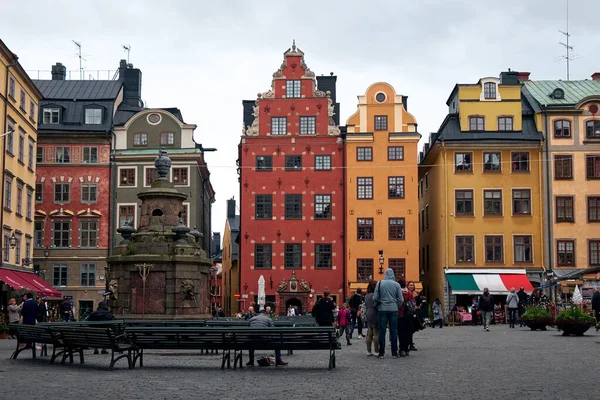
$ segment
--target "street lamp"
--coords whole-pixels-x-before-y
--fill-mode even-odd
[[[9,243],[11,248],[14,249],[16,247],[17,239],[13,230],[12,234],[9,239]]]
[[[383,275],[383,267],[385,259],[385,258],[383,254],[383,250],[379,250],[379,263],[380,265],[379,270],[379,274],[382,275]]]

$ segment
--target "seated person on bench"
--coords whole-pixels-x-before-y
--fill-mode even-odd
[[[268,317],[266,312],[263,308],[256,316],[252,317],[249,321],[249,326],[251,327],[264,328],[273,327],[274,325],[273,321]],[[281,350],[275,350],[276,364],[278,366],[284,366],[289,364],[281,359]],[[254,350],[249,350],[249,361],[245,364],[248,366],[254,366]]]
[[[98,305],[97,311],[93,312],[88,316],[87,321],[110,321],[115,319],[114,315],[109,311],[108,305],[106,301],[101,301]],[[102,349],[102,354],[108,354],[108,350]],[[98,350],[96,347],[94,350],[94,354],[98,354]]]

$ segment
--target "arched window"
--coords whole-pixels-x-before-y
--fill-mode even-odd
[[[554,137],[557,138],[570,138],[571,136],[571,124],[570,120],[555,120],[554,123]]]
[[[586,137],[589,138],[596,138],[600,139],[600,120],[591,120],[586,122]]]
[[[495,99],[497,98],[496,91],[496,83],[492,82],[486,82],[488,83],[484,83],[484,98],[487,99]]]

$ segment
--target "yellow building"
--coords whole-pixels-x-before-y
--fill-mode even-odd
[[[4,151],[0,152],[3,173],[2,186],[2,209],[0,225],[3,229],[2,266],[30,266],[32,253],[35,176],[35,155],[37,136],[37,117],[38,102],[42,96],[18,61],[18,57],[0,40],[0,134]]]
[[[357,288],[366,288],[370,279],[381,280],[386,267],[394,269],[396,277],[414,281],[420,286],[418,231],[418,203],[417,192],[418,170],[418,142],[421,136],[417,131],[416,119],[406,111],[407,97],[398,95],[390,84],[380,82],[369,86],[364,95],[358,96],[358,111],[347,120],[345,159],[346,219],[345,233],[346,251],[346,276],[349,294]]]
[[[544,245],[548,267],[558,277],[566,277],[579,270],[600,266],[600,73],[594,73],[591,80],[569,81],[536,81],[524,80],[525,93],[536,99],[533,103],[538,123],[542,128],[545,140],[544,153],[548,162],[544,171],[545,203],[549,205],[545,210],[546,228],[546,238]],[[596,274],[586,277],[595,282],[585,282],[584,296],[590,296],[592,287],[598,284]]]
[[[533,285],[541,283],[544,261],[542,249],[543,231],[543,213],[541,148],[543,139],[536,125],[531,105],[523,95],[516,72],[503,72],[499,78],[484,78],[475,84],[457,84],[447,102],[449,113],[437,133],[432,134],[421,155],[419,174],[419,195],[422,266],[425,271],[425,293],[431,301],[437,297],[445,303],[447,309],[456,303],[467,306],[471,304],[471,296],[479,294],[484,287],[489,287],[491,294],[505,294],[513,286],[523,286],[531,292]]]
[[[242,309],[247,309],[251,302],[248,298],[248,294],[240,295],[239,300],[233,296],[237,293],[240,293],[240,278],[239,255],[240,216],[236,214],[236,201],[232,198],[227,201],[227,216],[223,235],[222,258],[222,286],[221,290],[225,315],[234,315]]]

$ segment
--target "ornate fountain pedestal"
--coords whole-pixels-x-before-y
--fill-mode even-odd
[[[211,262],[206,253],[200,246],[202,234],[184,225],[182,216],[183,203],[188,197],[177,191],[168,180],[171,163],[166,151],[161,151],[155,162],[156,170],[159,177],[149,189],[137,194],[142,203],[140,221],[137,231],[127,222],[117,230],[123,238],[120,244],[113,249],[113,255],[108,258],[109,299],[112,310],[117,318],[204,318],[210,315],[210,272]]]

